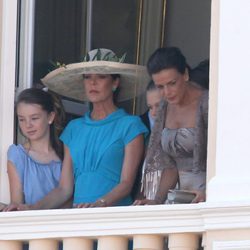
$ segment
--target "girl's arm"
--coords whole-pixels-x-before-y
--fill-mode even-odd
[[[8,161],[8,170],[10,186],[11,200],[11,204],[6,207],[3,211],[23,210],[44,209],[56,208],[60,208],[67,201],[71,198],[73,191],[73,181],[72,166],[72,162],[70,154],[68,148],[64,145],[64,151],[65,151],[60,181],[58,187],[54,189],[46,196],[43,199],[32,205],[23,204],[24,202],[23,197],[22,186],[18,175],[16,171],[14,166]]]
[[[10,193],[10,197],[11,203],[16,204],[20,204],[24,202],[23,189],[22,184],[18,175],[16,168],[13,164],[12,162],[8,161],[7,164],[7,169],[9,181]]]
[[[10,204],[2,208],[2,211],[13,211],[17,210],[18,206],[24,202],[23,190],[21,182],[15,167],[12,162],[8,161],[7,164],[7,169],[9,182],[10,192],[10,200],[11,200]]]
[[[32,209],[44,209],[59,208],[67,201],[71,198],[73,191],[74,182],[73,178],[72,167],[72,160],[68,149],[67,146],[64,146],[64,158],[62,167],[62,171],[60,181],[58,187],[54,189],[46,196],[35,204],[27,207],[28,206],[21,206],[20,205],[19,210]]]

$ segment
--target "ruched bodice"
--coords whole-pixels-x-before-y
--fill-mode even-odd
[[[184,128],[172,129],[164,128],[162,132],[161,144],[163,149],[174,161],[179,172],[180,189],[186,189],[190,190],[195,189],[203,189],[205,184],[205,172],[198,169],[194,168],[193,159],[194,161],[193,155],[195,143],[195,134],[196,128]]]

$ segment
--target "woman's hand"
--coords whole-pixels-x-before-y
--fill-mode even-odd
[[[194,193],[196,195],[194,199],[193,198],[192,203],[194,203],[205,202],[206,198],[206,196],[205,191],[201,190],[191,190],[190,192]]]
[[[73,207],[76,208],[86,208],[101,207],[107,207],[107,204],[105,200],[104,199],[100,199],[95,202],[91,203],[84,203],[74,204]]]
[[[145,199],[141,199],[143,200],[135,200],[133,204],[131,204],[135,206],[142,205],[156,205],[161,204],[155,200]]]
[[[4,211],[4,209],[5,209],[7,205],[3,203],[0,202],[0,212]]]

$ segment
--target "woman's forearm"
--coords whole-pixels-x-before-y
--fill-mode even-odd
[[[129,195],[131,192],[133,186],[134,185],[125,181],[119,184],[112,190],[107,194],[104,196],[100,198],[105,201],[106,205],[105,203],[106,206],[110,206],[114,205],[122,199]]]
[[[155,198],[156,202],[160,204],[164,203],[167,198],[168,193],[169,189],[171,189],[175,188],[176,185],[178,180],[178,170],[175,168],[171,168],[169,169],[165,169],[163,170],[160,182],[159,188],[156,194]]]

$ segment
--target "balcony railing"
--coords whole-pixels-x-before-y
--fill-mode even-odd
[[[201,245],[206,249],[211,249],[206,244],[206,232],[214,230],[223,230],[245,228],[250,228],[250,203],[215,203],[211,204],[205,203],[184,205],[161,205],[153,206],[93,208],[83,209],[66,209],[13,212],[0,213],[0,250],[21,250],[23,242],[29,244],[29,250],[57,250],[60,242],[64,250],[92,250],[97,246],[97,250],[123,250],[132,249],[132,243],[134,250],[162,250],[167,243],[170,250],[191,250],[200,249]]]

